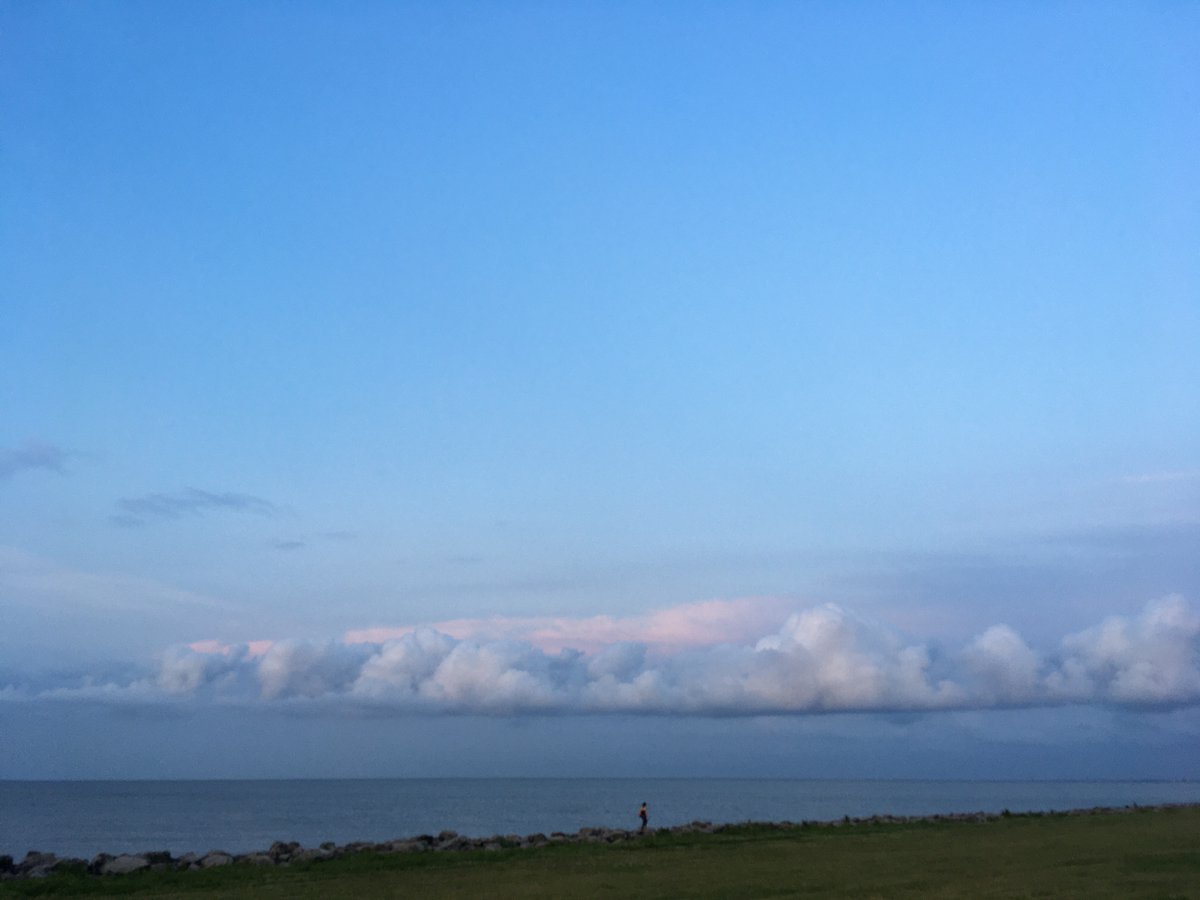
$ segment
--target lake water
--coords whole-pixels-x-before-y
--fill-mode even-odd
[[[648,802],[651,826],[667,826],[702,819],[715,822],[828,820],[878,814],[913,815],[954,812],[1047,811],[1094,807],[1200,802],[1200,782],[1022,782],[687,779],[386,779],[378,780],[142,781],[0,782],[0,853],[19,857],[31,849],[78,857],[145,850],[168,850],[176,854],[222,849],[235,853],[267,848],[275,839],[315,846],[323,842],[377,841],[449,829],[472,836],[578,830],[582,826],[636,827],[638,804]]]

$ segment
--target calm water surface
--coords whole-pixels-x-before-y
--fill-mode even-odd
[[[1200,801],[1200,782],[985,782],[696,779],[399,779],[383,780],[154,781],[38,782],[0,781],[0,854],[23,856],[30,848],[75,857],[157,849],[177,853],[223,849],[235,853],[267,848],[274,840],[297,841],[308,847],[325,842],[376,841],[448,829],[472,836],[577,830],[582,826],[636,827],[638,804],[649,802],[652,826],[665,826],[703,819],[720,822],[755,820],[822,820],[878,814],[912,815],[953,812],[1062,810],[1089,807]]]

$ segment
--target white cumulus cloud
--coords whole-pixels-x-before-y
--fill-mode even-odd
[[[1112,618],[1063,639],[1055,649],[1036,651],[1009,625],[991,625],[959,651],[948,652],[830,604],[793,612],[779,627],[751,642],[716,643],[668,651],[661,645],[621,639],[592,650],[548,649],[517,638],[464,639],[430,628],[413,628],[380,643],[284,640],[232,647],[204,641],[163,652],[153,670],[124,682],[89,679],[73,684],[35,690],[12,684],[0,697],[0,702],[80,699],[112,703],[227,702],[258,704],[340,704],[395,711],[454,714],[621,713],[712,715],[797,714],[842,711],[922,711],[1072,704],[1099,704],[1151,708],[1200,704],[1200,619],[1183,598],[1169,597],[1148,605],[1140,616]],[[686,619],[686,606],[657,621]]]
[[[1063,641],[1063,661],[1047,680],[1052,691],[1073,699],[1100,699],[1123,704],[1145,705],[1174,704],[1200,698],[1200,619],[1181,596],[1171,596],[1148,606],[1143,615],[1135,619],[1112,617],[1093,628],[1066,637]]]

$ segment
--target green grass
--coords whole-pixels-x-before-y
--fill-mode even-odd
[[[921,822],[808,827],[782,831],[750,826],[715,835],[661,833],[635,841],[611,845],[563,845],[534,850],[398,855],[361,854],[333,861],[283,868],[240,866],[196,872],[145,873],[119,878],[95,878],[80,874],[0,884],[0,897],[51,895],[130,896],[140,898],[371,898],[375,897],[670,898],[900,897],[1200,898],[1200,806],[1089,815],[1009,816],[985,822]]]

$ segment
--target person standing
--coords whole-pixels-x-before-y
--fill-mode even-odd
[[[644,833],[646,829],[648,821],[647,803],[643,802],[640,807],[638,814],[641,821],[641,825],[639,830],[639,834]]]

